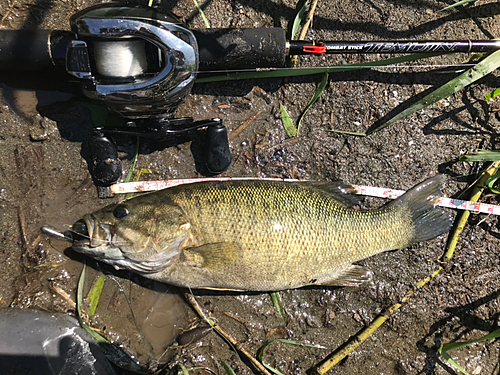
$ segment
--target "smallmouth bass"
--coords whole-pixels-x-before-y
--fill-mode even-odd
[[[434,205],[445,179],[441,174],[419,184],[400,197],[377,210],[364,212],[352,209],[345,184],[330,182],[230,181],[220,182],[202,182],[182,185],[136,197],[122,203],[113,204],[91,214],[74,224],[73,230],[78,238],[72,246],[75,250],[121,269],[131,270],[151,279],[182,287],[250,291],[272,291],[296,288],[309,285],[355,286],[369,279],[370,271],[352,263],[382,252],[407,247],[411,244],[428,240],[447,232],[453,223],[450,214]]]

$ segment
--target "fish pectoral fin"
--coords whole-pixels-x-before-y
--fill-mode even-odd
[[[222,281],[225,275],[235,273],[238,268],[238,262],[241,258],[242,252],[241,246],[235,243],[224,242],[222,243],[212,243],[190,248],[184,250],[185,261],[190,263],[190,267],[195,267],[200,274],[207,276],[206,285],[224,285]],[[243,292],[246,290],[237,288],[210,286],[198,286],[196,288],[217,291]]]
[[[371,279],[372,274],[369,270],[364,267],[356,265],[350,265],[344,269],[331,280],[330,281],[320,282],[320,285],[331,286],[359,286],[364,283]]]
[[[185,256],[199,267],[210,269],[214,269],[227,267],[237,262],[240,258],[242,253],[242,249],[237,243],[227,242],[222,242],[218,243],[210,243],[184,250]]]

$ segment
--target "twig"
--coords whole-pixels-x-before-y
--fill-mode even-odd
[[[415,288],[410,288],[401,300],[387,309],[380,315],[367,327],[354,336],[344,344],[342,348],[335,351],[320,365],[313,369],[313,373],[324,375],[327,372],[351,353],[365,341],[369,337],[406,302],[414,295],[416,291],[426,285],[445,268],[441,265],[432,275],[420,281]],[[481,177],[476,182],[469,200],[477,202],[485,188],[490,177],[494,175],[500,166],[500,161],[492,163],[483,173]],[[471,211],[464,211],[460,217],[447,245],[447,249],[442,260],[447,261],[452,257],[458,241],[458,236],[463,230]]]
[[[319,0],[314,0],[312,4],[304,25],[299,36],[299,40],[303,40],[306,36],[310,24],[311,24],[314,14],[318,1]]]
[[[39,245],[42,240],[42,234],[40,234],[34,239],[29,246],[30,249],[34,249]]]
[[[397,311],[401,308],[403,304],[409,300],[415,293],[419,289],[426,285],[431,280],[438,275],[442,268],[442,266],[430,276],[420,281],[415,288],[410,288],[401,300],[387,309],[380,315],[367,327],[359,332],[344,344],[343,348],[337,350],[333,353],[320,365],[313,369],[313,373],[323,375],[336,365],[356,349],[369,337],[389,318]]]
[[[0,27],[3,27],[3,24],[5,20],[9,17],[12,12],[14,8],[17,4],[17,1],[13,1],[10,5],[7,11],[3,17],[1,18],[0,23]]]
[[[74,309],[76,309],[76,304],[75,302],[67,292],[63,290],[60,286],[53,284],[51,284],[52,289],[57,293]]]
[[[304,25],[299,36],[298,40],[303,40],[306,36],[308,30],[313,18],[314,14],[318,1],[319,0],[314,0],[312,4]],[[291,58],[291,62],[292,66],[296,64],[298,57],[296,55]]]
[[[193,295],[189,293],[185,293],[185,297],[195,310],[201,318],[202,318],[215,329],[218,333],[235,347],[239,351],[247,357],[253,365],[265,375],[271,375],[267,369],[251,354],[240,344],[226,332],[210,318],[205,313],[200,306]]]
[[[26,229],[26,221],[24,212],[22,208],[18,205],[17,210],[18,218],[20,234],[22,242],[22,250],[23,248],[21,259],[22,265],[26,271],[31,268],[29,264],[29,254],[31,251],[30,244],[28,240]]]
[[[500,166],[500,161],[496,161],[491,164],[483,173],[474,186],[469,200],[472,201],[477,202],[479,199],[486,186],[487,181],[496,173]],[[446,259],[450,259],[453,255],[458,242],[458,238],[464,229],[465,226],[470,215],[470,211],[464,211],[460,216],[448,242],[447,250],[444,256]]]
[[[20,231],[22,241],[25,252],[29,250],[29,244],[26,233],[26,222],[24,213],[21,207],[17,207],[18,218]]]
[[[232,132],[228,137],[229,141],[233,141],[237,136],[249,126],[260,116],[261,112],[260,109],[259,111],[250,116],[246,121]]]

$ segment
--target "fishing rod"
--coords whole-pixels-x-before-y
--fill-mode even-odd
[[[286,66],[286,58],[293,55],[411,53],[488,53],[500,49],[500,40],[461,41],[309,41],[287,40],[285,30],[278,28],[218,29],[190,30],[175,16],[164,14],[150,7],[112,3],[105,3],[82,10],[70,18],[71,31],[59,30],[0,30],[0,72],[15,72],[30,70],[56,70],[63,79],[78,83],[84,96],[98,102],[128,121],[126,126],[97,128],[90,141],[91,158],[90,169],[96,183],[107,186],[116,181],[121,174],[117,153],[111,134],[125,134],[160,140],[169,139],[173,136],[205,132],[204,164],[209,174],[217,174],[226,170],[232,162],[226,130],[220,119],[210,119],[195,122],[192,118],[175,118],[175,111],[190,93],[198,73],[263,68],[281,68]]]

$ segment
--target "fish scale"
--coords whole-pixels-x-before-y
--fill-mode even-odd
[[[312,248],[316,256],[325,252],[331,257],[333,248],[342,253],[346,246],[353,250],[349,262],[361,257],[372,255],[370,244],[374,236],[370,235],[373,230],[390,232],[406,230],[405,223],[401,222],[398,214],[388,215],[386,211],[364,212],[348,209],[339,204],[333,197],[319,193],[300,184],[276,188],[273,183],[265,182],[255,184],[237,183],[232,182],[230,188],[220,190],[215,184],[196,184],[192,186],[195,195],[202,194],[206,196],[205,202],[195,198],[189,188],[168,192],[185,213],[195,235],[203,243],[226,242],[231,239],[245,245],[248,250],[264,255],[269,251],[276,250],[280,254],[284,246],[294,252]],[[389,247],[404,237],[402,233],[383,236]],[[238,205],[238,210],[234,210],[234,204]],[[303,237],[310,236],[310,240]]]
[[[138,197],[120,204],[128,213],[124,219],[109,218],[113,205],[91,215],[94,224],[100,222],[112,227],[117,239],[105,246],[117,246],[125,241],[137,244],[137,252],[146,250],[143,223],[154,221],[154,239],[148,238],[160,249],[168,248],[171,253],[163,267],[151,267],[143,276],[183,287],[261,291],[290,289],[312,284],[333,285],[356,285],[368,279],[368,271],[351,263],[384,251],[407,247],[412,243],[427,240],[447,231],[451,225],[451,216],[435,206],[431,197],[437,195],[444,180],[443,176],[437,176],[420,184],[398,199],[377,210],[364,212],[349,207],[345,192],[346,186],[340,183],[294,183],[270,181],[244,181],[204,182],[182,185]],[[134,255],[134,246],[121,250],[127,259],[121,260],[120,267],[137,270],[137,261],[142,261],[140,271],[144,269],[144,256]],[[74,248],[91,255],[97,251],[80,244]],[[173,248],[173,233],[183,233],[185,227],[185,234]],[[93,236],[105,235],[105,231],[95,230]],[[113,264],[105,255],[101,260]],[[161,252],[152,256],[156,262]],[[128,238],[120,238],[126,231]],[[133,229],[124,231],[125,226]]]

